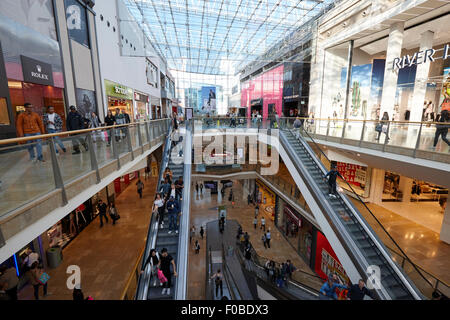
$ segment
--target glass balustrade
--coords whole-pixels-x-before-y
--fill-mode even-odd
[[[148,126],[151,139],[150,144],[155,145],[157,138],[168,130],[162,129],[168,120],[162,119],[123,127],[103,129],[83,132],[79,134],[71,134],[64,132],[59,135],[38,140],[9,139],[0,141],[0,217],[34,200],[68,184],[91,172],[96,170],[115,160],[117,156],[128,153],[130,149],[129,142],[130,139],[133,150],[144,144],[149,143],[146,128]],[[31,155],[36,160],[30,161]],[[38,157],[45,161],[37,161]],[[56,147],[56,151],[51,149]]]

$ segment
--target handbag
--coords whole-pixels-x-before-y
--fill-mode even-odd
[[[387,133],[387,128],[388,126],[387,125],[383,125],[382,127],[382,131],[383,133]]]
[[[164,283],[168,281],[164,274],[163,274],[162,270],[158,269],[158,274],[157,272],[158,278],[162,284],[163,283]]]
[[[375,131],[380,132],[382,131],[382,124],[380,123],[378,123],[375,128]]]
[[[50,278],[50,277],[47,273],[43,272],[39,278],[39,282],[43,285],[45,285]]]

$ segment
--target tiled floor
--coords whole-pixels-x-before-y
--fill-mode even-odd
[[[201,225],[205,226],[207,222],[217,220],[218,216],[217,206],[224,204],[227,206],[227,219],[235,219],[241,224],[243,231],[249,233],[252,244],[259,255],[271,259],[280,263],[290,259],[297,268],[312,274],[313,272],[305,262],[304,262],[274,225],[270,219],[268,214],[264,213],[266,218],[266,228],[270,228],[272,234],[271,249],[265,249],[261,240],[263,231],[258,228],[255,230],[253,226],[254,210],[253,205],[247,205],[247,194],[239,182],[234,181],[233,191],[236,203],[233,207],[227,199],[229,194],[229,188],[226,192],[225,202],[220,195],[211,195],[209,189],[204,189],[202,194],[197,194],[193,188],[191,204],[191,226],[195,225],[197,230],[197,234],[196,238],[199,238],[198,231]],[[192,248],[190,251],[189,256],[189,278],[188,299],[200,300],[205,299],[206,255],[205,240],[199,242],[202,249],[197,256]],[[312,286],[318,286],[315,282]]]
[[[154,198],[156,178],[149,178],[145,183],[143,198],[140,200],[133,182],[117,197],[116,206],[121,217],[113,227],[111,220],[100,229],[98,217],[72,241],[63,251],[63,262],[59,267],[47,270],[51,278],[48,283],[48,291],[52,293],[46,300],[72,300],[72,291],[67,288],[66,283],[68,275],[65,271],[69,265],[78,265],[81,269],[81,285],[85,296],[90,295],[96,300],[115,300],[119,299],[141,251],[145,244],[150,216],[151,206]],[[33,288],[28,285],[19,292],[19,299],[24,300],[33,299]]]

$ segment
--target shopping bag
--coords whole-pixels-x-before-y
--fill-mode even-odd
[[[168,281],[164,274],[163,274],[162,270],[159,269],[158,272],[158,278],[161,283],[164,283]]]
[[[44,274],[43,272],[39,278],[39,282],[43,285],[45,285],[50,278],[50,276],[46,273],[44,271]]]
[[[441,106],[441,111],[442,111],[446,110],[450,112],[450,98],[446,98],[446,100],[445,98]]]
[[[387,133],[387,130],[388,126],[387,125],[383,125],[382,127],[382,131],[383,133]]]
[[[382,126],[380,123],[376,125],[375,130],[375,131],[380,132],[382,131]]]

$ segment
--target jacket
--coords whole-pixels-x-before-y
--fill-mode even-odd
[[[167,207],[169,215],[170,214],[175,214],[179,212],[179,208],[178,201],[174,200],[169,200],[167,203]]]
[[[347,287],[338,283],[333,283],[330,288],[330,286],[327,280],[322,286],[320,290],[320,293],[325,293],[327,297],[336,298],[336,291],[335,293],[336,288],[344,289],[348,288]]]
[[[67,130],[69,131],[80,130],[84,129],[84,123],[83,118],[79,112],[69,112],[66,122]]]
[[[371,291],[364,287],[361,289],[360,289],[358,284],[355,284],[351,286],[347,295],[347,297],[351,300],[363,300],[364,296],[367,295],[373,299],[375,299],[374,296]]]
[[[106,126],[110,126],[114,125],[115,121],[116,121],[114,116],[106,116],[105,118],[105,122]]]
[[[30,115],[27,112],[23,112],[18,116],[17,121],[17,126],[16,124],[18,136],[22,137],[26,134],[33,134],[37,133],[44,134],[45,132],[44,126],[42,121],[40,117],[37,113],[33,112],[32,111]]]
[[[337,179],[338,176],[340,176],[339,172],[337,170],[335,171],[331,170],[324,176],[327,177],[329,176],[329,183],[335,183]]]
[[[54,125],[55,129],[57,132],[61,131],[63,126],[63,122],[60,116],[55,112],[54,121]],[[44,124],[47,131],[48,133],[49,127],[49,114],[47,113],[45,113],[43,119]]]

